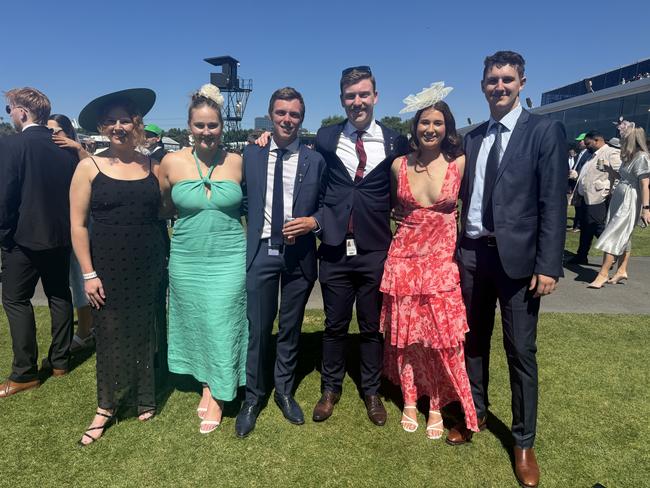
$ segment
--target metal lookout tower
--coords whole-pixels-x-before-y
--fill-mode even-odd
[[[222,113],[226,131],[240,130],[242,118],[245,110],[249,95],[252,90],[252,79],[242,79],[237,76],[237,69],[240,64],[237,60],[230,56],[221,56],[219,57],[206,58],[205,61],[214,66],[221,67],[221,72],[210,73],[210,83],[218,87],[224,95],[225,101]]]

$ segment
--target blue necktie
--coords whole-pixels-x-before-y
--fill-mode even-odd
[[[283,244],[283,239],[282,230],[284,223],[284,203],[283,198],[284,194],[283,183],[283,157],[287,150],[277,148],[277,157],[275,162],[274,171],[271,228],[271,244],[275,246],[279,246]]]

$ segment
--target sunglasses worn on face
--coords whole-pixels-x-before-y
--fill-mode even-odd
[[[10,105],[6,105],[5,110],[7,114],[11,114],[12,110],[17,108],[21,108],[26,111],[28,111],[27,109],[21,106],[17,106],[11,107]]]
[[[370,67],[366,65],[361,65],[363,66],[359,66],[351,67],[347,68],[342,71],[342,76],[345,76],[353,71],[359,71],[367,73],[371,75],[372,75],[371,69]]]

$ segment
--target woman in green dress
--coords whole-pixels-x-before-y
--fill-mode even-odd
[[[214,431],[221,422],[223,403],[234,399],[239,386],[244,385],[248,329],[246,312],[245,277],[245,236],[240,218],[242,159],[239,155],[227,152],[220,147],[223,124],[221,113],[223,98],[214,85],[206,85],[192,95],[188,117],[189,128],[194,140],[194,146],[166,155],[161,164],[159,176],[164,205],[171,209],[175,208],[178,215],[172,236],[169,266],[169,301],[168,354],[169,370],[174,373],[191,375],[204,386],[197,412],[202,421],[199,431],[204,434]]]

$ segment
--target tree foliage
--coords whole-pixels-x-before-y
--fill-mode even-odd
[[[189,138],[189,132],[187,129],[171,128],[163,133],[163,135],[171,138],[179,143],[181,147],[186,147],[190,145]]]
[[[332,115],[322,119],[321,123],[321,127],[325,127],[337,124],[342,122],[345,121],[345,117],[338,115]]]
[[[248,137],[255,129],[241,129],[237,130],[228,131],[223,134],[223,142],[225,143],[242,142],[246,142]]]
[[[411,119],[407,120],[403,120],[399,117],[395,116],[387,116],[380,119],[380,122],[385,125],[385,126],[394,130],[405,136],[409,134],[411,125]]]
[[[0,137],[1,137],[15,133],[14,127],[11,124],[3,122],[1,123],[0,124]]]

